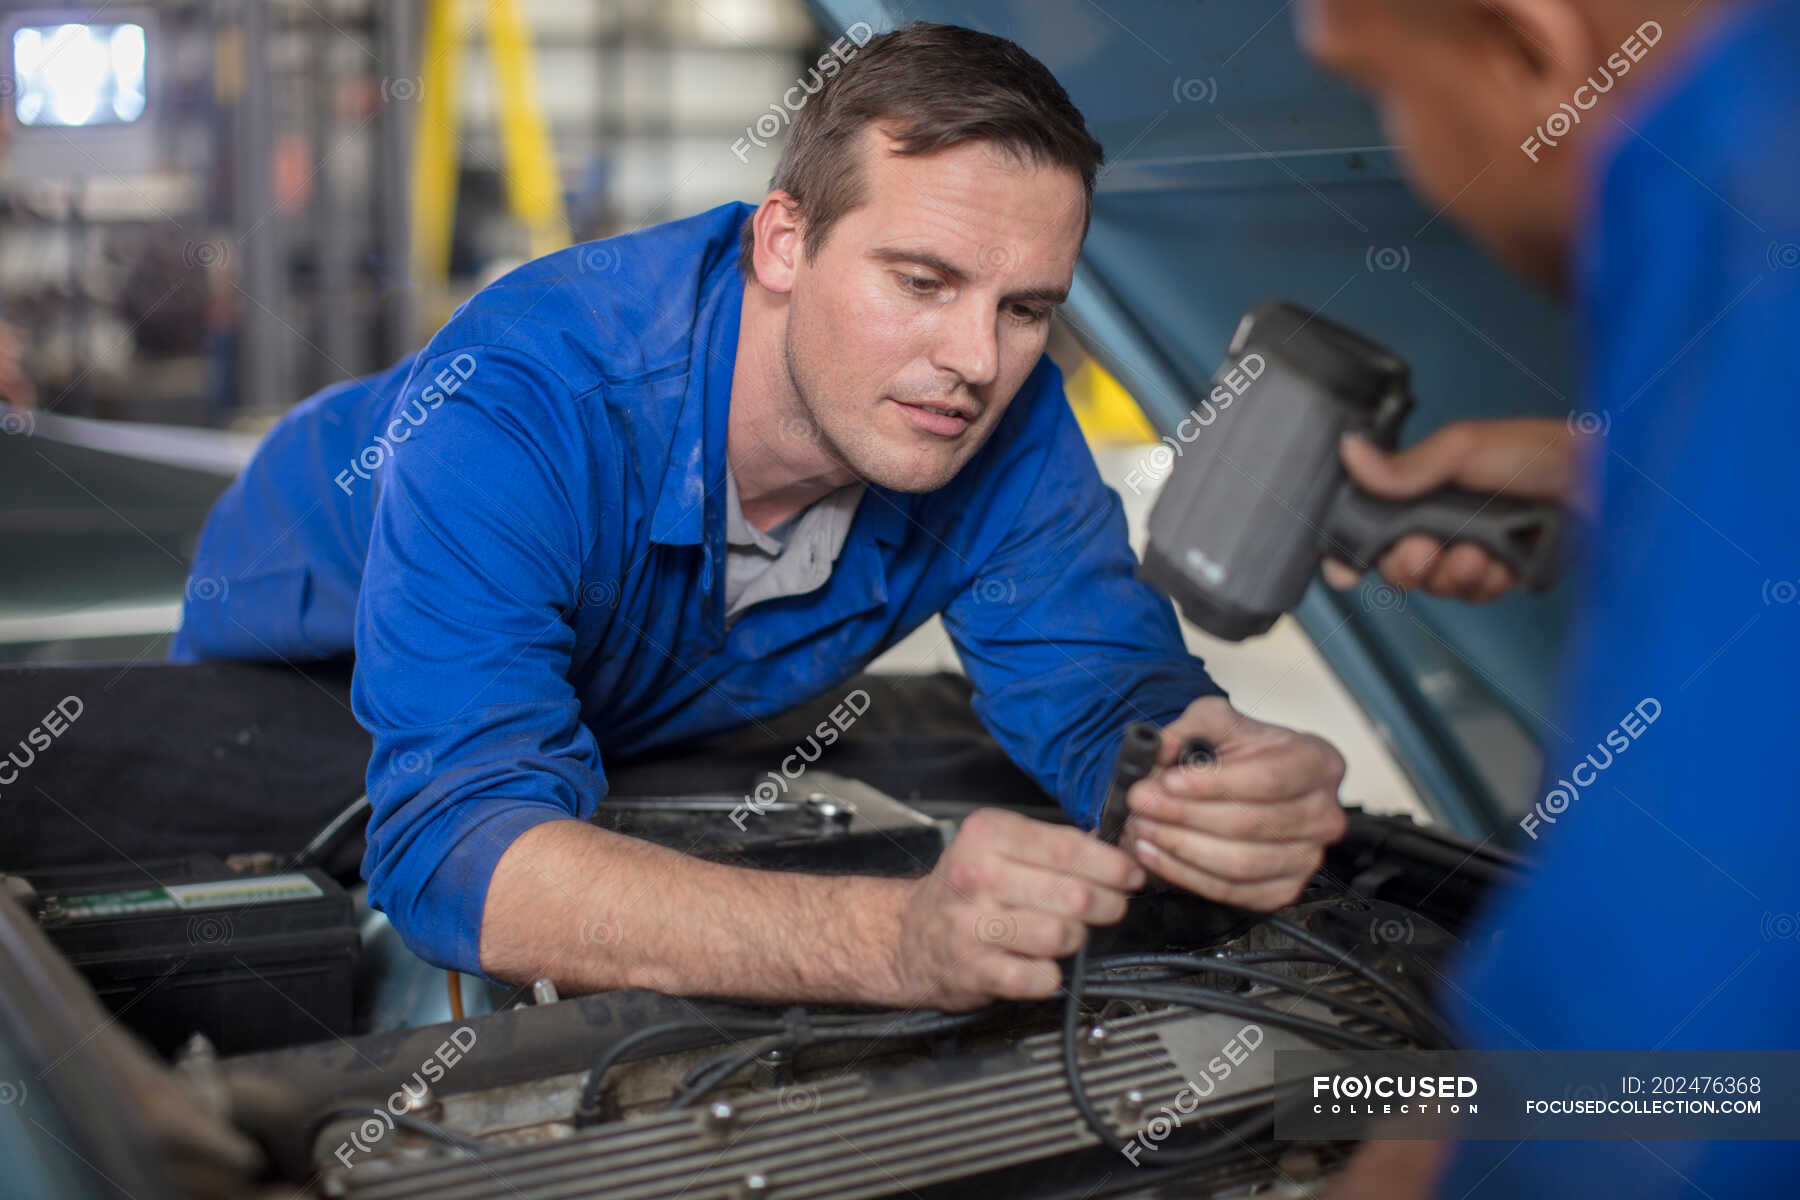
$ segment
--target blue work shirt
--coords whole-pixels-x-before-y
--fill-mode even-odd
[[[417,357],[370,379],[327,389],[284,418],[210,515],[194,564],[176,654],[182,658],[316,658],[355,651],[354,711],[375,739],[366,783],[373,810],[364,865],[371,902],[388,913],[410,947],[432,962],[473,972],[488,881],[499,856],[521,832],[548,820],[589,817],[607,791],[604,760],[752,724],[840,686],[885,648],[940,612],[975,689],[975,710],[1006,751],[1081,824],[1093,825],[1125,723],[1170,720],[1216,687],[1183,645],[1171,605],[1137,580],[1120,499],[1102,484],[1049,359],[1040,361],[983,447],[944,489],[916,496],[870,485],[829,580],[813,593],[769,600],[724,623],[724,480],[728,409],[744,284],[737,266],[738,231],[753,209],[736,203],[678,222],[548,255],[514,271],[465,303]]]
[[[1600,496],[1567,706],[1547,742],[1547,776],[1533,846],[1542,874],[1503,898],[1450,994],[1471,1043],[1498,1049],[1800,1049],[1800,736],[1800,514],[1800,73],[1800,4],[1788,0],[1735,15],[1680,53],[1688,60],[1604,122],[1614,128],[1585,221],[1577,280],[1586,347],[1584,406],[1609,430],[1599,462]],[[1458,1200],[1526,1196],[1724,1197],[1794,1195],[1800,1184],[1800,1143],[1643,1141],[1464,1143],[1442,1194]]]

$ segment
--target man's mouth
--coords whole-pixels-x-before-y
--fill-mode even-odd
[[[960,434],[972,423],[973,417],[964,409],[952,406],[909,403],[895,400],[911,422],[918,428],[938,436],[954,437]]]

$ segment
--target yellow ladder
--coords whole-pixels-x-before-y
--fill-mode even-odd
[[[422,105],[415,143],[412,204],[414,270],[420,283],[441,293],[447,281],[456,192],[458,134],[461,114],[459,84],[465,50],[478,9],[466,0],[428,0],[420,88]],[[569,245],[570,237],[551,139],[534,81],[530,33],[516,0],[486,0],[487,42],[500,103],[500,137],[509,210],[528,232],[530,253],[534,258]]]

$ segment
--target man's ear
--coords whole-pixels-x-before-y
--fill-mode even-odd
[[[1496,53],[1493,57],[1494,82],[1512,94],[1510,98],[1531,100],[1535,107],[1550,112],[1603,63],[1607,51],[1599,47],[1593,27],[1575,0],[1477,0],[1487,16],[1487,39]]]
[[[752,218],[754,241],[753,266],[758,283],[769,292],[786,293],[792,289],[803,248],[804,224],[797,201],[788,192],[777,190],[769,193]]]

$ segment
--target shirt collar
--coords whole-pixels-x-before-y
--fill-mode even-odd
[[[706,542],[708,508],[718,510],[719,553],[723,555],[725,453],[731,385],[734,373],[745,284],[738,266],[736,236],[732,237],[712,265],[713,278],[707,282],[695,332],[705,331],[696,346],[697,368],[691,371],[671,442],[671,452],[651,520],[650,541],[670,545],[699,545]],[[880,542],[891,545],[904,540],[911,498],[871,484],[858,508],[857,524]],[[739,203],[736,230],[754,213],[753,206]]]
[[[774,530],[766,533],[752,526],[742,513],[741,502],[735,483],[735,477],[728,464],[725,473],[725,539],[729,547],[753,547],[771,555],[777,555],[783,550],[783,540],[773,535]],[[797,523],[792,516],[788,523],[791,527]]]
[[[673,545],[700,545],[705,539],[707,508],[721,504],[727,416],[738,341],[744,285],[737,263],[737,239],[725,242],[712,265],[713,278],[706,283],[695,325],[695,357],[671,442],[671,450],[649,529],[651,542]],[[748,205],[738,205],[743,220],[753,211]]]

